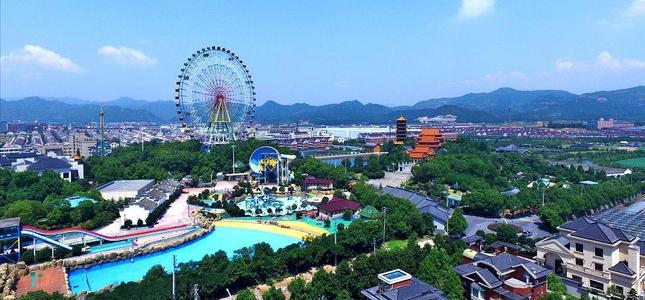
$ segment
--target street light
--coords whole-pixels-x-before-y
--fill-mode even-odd
[[[382,209],[383,217],[383,243],[385,243],[386,239],[386,221],[387,207],[383,207]]]
[[[235,172],[235,145],[231,145],[232,147],[232,170],[234,174]]]

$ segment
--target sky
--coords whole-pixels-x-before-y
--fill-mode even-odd
[[[0,6],[0,97],[9,98],[29,96],[72,97],[100,101],[110,100],[123,96],[148,100],[169,100],[174,98],[175,80],[184,61],[196,50],[209,45],[222,46],[235,52],[247,65],[253,77],[259,105],[271,99],[284,104],[303,102],[315,105],[351,100],[389,105],[411,104],[425,99],[458,96],[473,92],[487,92],[502,87],[521,89],[562,89],[577,93],[624,88],[645,84],[645,0],[530,1],[526,0],[345,1],[54,1],[2,0]]]

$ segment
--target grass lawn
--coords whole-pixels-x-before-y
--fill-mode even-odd
[[[386,250],[387,249],[403,249],[407,247],[407,240],[393,240],[386,242],[384,246]]]
[[[645,157],[641,157],[639,158],[634,158],[617,161],[617,163],[624,167],[633,168],[641,168],[645,169]]]

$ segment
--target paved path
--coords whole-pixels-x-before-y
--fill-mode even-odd
[[[377,188],[381,186],[383,187],[387,186],[400,187],[402,183],[412,177],[412,172],[385,172],[384,178],[378,179],[371,179],[367,182],[371,185],[377,187]]]
[[[469,225],[466,231],[466,236],[475,235],[476,231],[481,229],[488,233],[493,233],[486,227],[490,224],[504,222],[522,227],[523,230],[527,230],[533,232],[531,238],[543,237],[552,235],[543,228],[542,222],[537,215],[533,215],[525,217],[514,219],[493,218],[489,218],[470,215],[464,215]]]

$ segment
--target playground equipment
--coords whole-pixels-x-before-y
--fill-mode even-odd
[[[280,154],[275,148],[268,146],[263,146],[256,149],[251,155],[249,159],[249,165],[253,173],[252,175],[261,183],[264,179],[264,183],[270,182],[274,182],[278,184],[284,184],[289,182],[292,177],[292,175],[289,170],[289,164],[291,160],[295,159],[295,155],[290,155]]]

